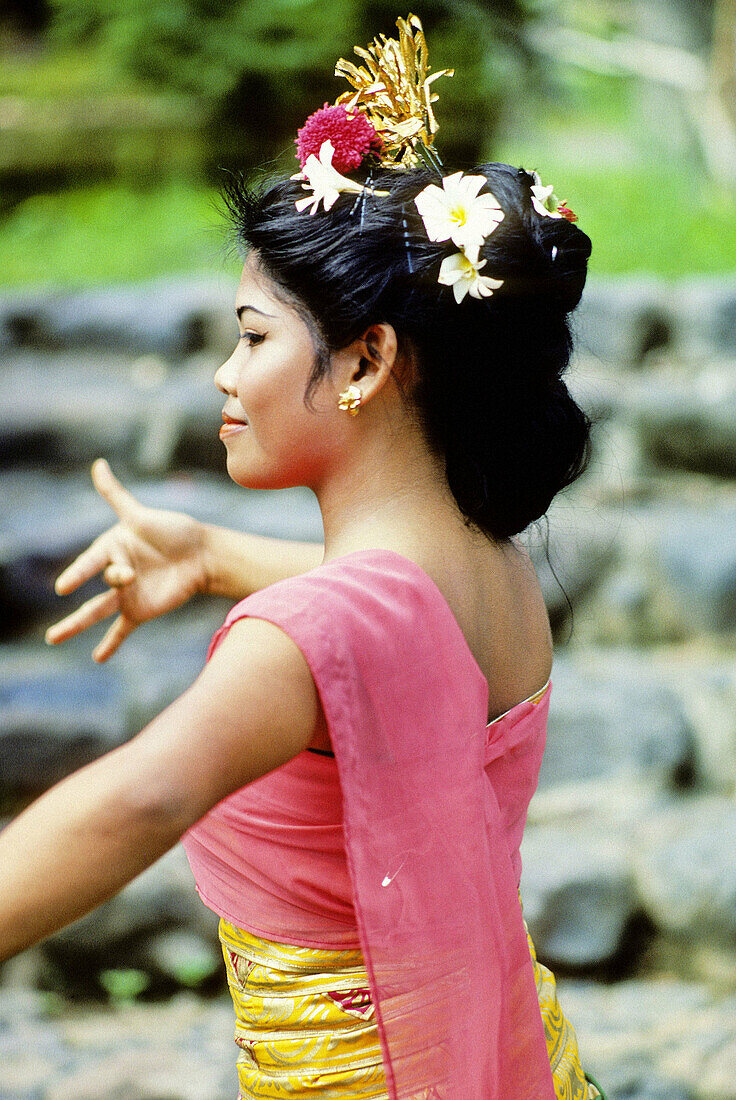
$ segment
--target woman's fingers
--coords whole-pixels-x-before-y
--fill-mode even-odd
[[[97,539],[60,574],[55,583],[55,591],[60,595],[68,594],[105,569],[104,580],[112,587],[118,587],[131,583],[135,575],[128,562],[111,559],[108,538],[104,535]],[[142,512],[142,506],[121,484],[115,477],[104,459],[97,459],[92,466],[92,478],[96,489],[116,512],[122,521],[132,523]]]
[[[108,616],[120,611],[120,598],[118,590],[134,582],[136,575],[120,546],[108,538],[109,532],[96,540],[65,569],[56,580],[55,589],[58,595],[68,594],[100,572],[111,589],[88,600],[75,611],[49,628],[46,633],[46,642],[57,645],[82,632]],[[117,513],[122,523],[133,523],[143,510],[139,502],[121,484],[113,474],[105,460],[97,459],[92,467],[92,479],[96,489]],[[97,661],[105,661],[132,631],[136,624],[121,615],[116,619],[94,651],[93,658]]]
[[[100,540],[96,540],[74,560],[57,578],[55,584],[55,590],[58,595],[65,595],[70,593],[104,569],[110,564],[110,556],[109,551]]]
[[[103,571],[103,580],[112,588],[120,588],[130,584],[136,577],[135,571],[128,563],[120,562],[113,562]]]
[[[92,653],[93,659],[97,662],[103,662],[110,657],[133,630],[136,625],[120,614],[111,626],[102,640]]]
[[[44,636],[49,644],[58,644],[79,633],[119,610],[119,594],[115,588],[94,597],[84,603],[75,611],[49,628]]]
[[[136,499],[118,480],[112,472],[106,460],[97,458],[90,469],[94,486],[100,495],[110,504],[121,520],[130,521],[140,512],[143,506]]]

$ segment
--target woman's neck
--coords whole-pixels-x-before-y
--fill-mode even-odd
[[[407,552],[430,536],[464,528],[462,516],[447,484],[443,463],[430,452],[422,436],[418,432],[383,438],[375,436],[316,491],[322,514],[325,537],[325,560],[358,550],[377,547]]]

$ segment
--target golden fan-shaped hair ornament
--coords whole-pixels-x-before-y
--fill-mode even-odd
[[[441,164],[432,146],[438,127],[431,104],[439,97],[429,88],[438,77],[454,75],[454,69],[439,70],[430,74],[426,42],[420,18],[410,13],[406,19],[397,19],[398,40],[379,35],[367,48],[355,47],[354,51],[366,64],[356,65],[341,58],[336,65],[335,74],[348,80],[355,91],[344,93],[335,101],[349,111],[359,110],[367,116],[381,140],[380,160],[385,167],[398,169],[415,167],[421,160],[438,169]]]

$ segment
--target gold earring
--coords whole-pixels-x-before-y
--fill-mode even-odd
[[[350,384],[347,389],[339,394],[338,407],[342,410],[346,411],[352,416],[357,416],[362,399],[361,390],[355,384]]]

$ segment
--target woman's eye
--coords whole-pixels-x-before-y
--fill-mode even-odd
[[[264,334],[258,333],[247,329],[240,337],[241,340],[245,340],[249,346],[254,346],[262,342],[264,338]]]

